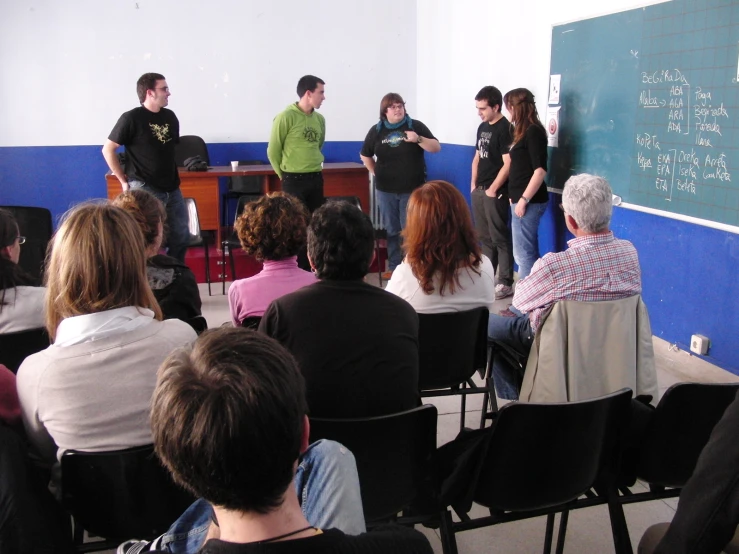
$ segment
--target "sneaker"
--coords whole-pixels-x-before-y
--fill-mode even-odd
[[[119,545],[116,551],[116,554],[138,554],[142,552],[149,551],[150,541],[136,540],[129,540]]]
[[[382,279],[385,280],[389,280],[392,276],[393,271],[386,271],[382,273]]]
[[[509,286],[500,283],[495,286],[495,299],[497,300],[505,298],[513,295],[513,287]]]

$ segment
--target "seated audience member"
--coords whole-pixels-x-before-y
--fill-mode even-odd
[[[156,381],[156,369],[173,349],[193,341],[197,336],[190,326],[178,320],[161,321],[161,311],[147,282],[143,237],[133,217],[121,209],[108,204],[84,204],[71,209],[52,240],[48,257],[46,317],[48,333],[54,342],[50,347],[25,359],[18,372],[17,383],[24,426],[33,450],[44,466],[55,466],[51,481],[58,483],[58,461],[65,450],[99,451],[118,450],[152,443],[148,421],[150,400]]]
[[[396,269],[387,285],[386,290],[406,300],[420,313],[437,313],[468,310],[479,307],[486,307],[491,310],[495,301],[495,276],[491,261],[482,254],[475,233],[468,208],[463,196],[453,185],[444,181],[431,181],[414,190],[408,201],[406,227],[403,232],[406,257]]]
[[[244,210],[235,223],[235,228],[245,252],[264,264],[261,272],[249,278],[234,281],[229,288],[229,304],[233,325],[240,326],[247,317],[261,317],[273,300],[317,281],[315,275],[298,267],[297,254],[305,246],[307,225],[310,216],[304,204],[294,196],[280,192],[274,192],[246,205]]]
[[[160,200],[145,190],[138,188],[122,192],[112,203],[128,212],[134,217],[144,236],[148,282],[162,311],[164,319],[179,319],[186,322],[201,315],[201,299],[195,276],[188,266],[169,256],[159,254],[164,235],[164,226],[166,218],[166,209]]]
[[[304,381],[293,357],[277,342],[261,334],[242,328],[221,328],[205,332],[191,349],[182,349],[171,355],[160,368],[152,403],[151,419],[155,450],[176,481],[200,498],[167,534],[148,545],[133,540],[118,547],[123,554],[158,548],[167,552],[205,553],[304,552],[431,553],[430,545],[422,535],[412,529],[393,527],[362,534],[364,526],[354,457],[341,445],[327,440],[308,445],[309,429]],[[349,536],[347,526],[359,536]],[[332,528],[339,522],[344,529]]]
[[[39,286],[35,278],[25,272],[18,264],[21,247],[26,238],[19,235],[19,230],[16,220],[9,211],[0,208],[0,334],[11,333],[44,327],[44,303],[45,289]]]
[[[503,343],[524,355],[529,352],[541,320],[551,305],[561,300],[570,300],[587,302],[617,300],[641,293],[641,272],[636,250],[630,242],[615,238],[609,227],[612,211],[612,189],[604,178],[586,174],[572,176],[565,184],[562,201],[566,225],[575,238],[569,241],[567,251],[548,254],[536,261],[529,276],[517,283],[511,309],[512,317],[490,314],[488,335],[491,341]],[[500,356],[496,356],[493,365],[495,386],[499,397],[512,400],[518,399],[522,378],[519,370],[506,364]]]
[[[308,404],[311,416],[341,418],[378,416],[402,411],[419,406],[418,379],[418,316],[407,302],[379,288],[364,282],[374,251],[374,231],[370,218],[358,208],[345,202],[329,202],[314,212],[308,230],[308,258],[320,281],[275,300],[264,314],[259,330],[276,339],[294,355],[306,381]]]
[[[17,392],[15,374],[3,365],[0,365],[0,423],[10,427],[15,427],[21,425],[21,418],[20,405]]]

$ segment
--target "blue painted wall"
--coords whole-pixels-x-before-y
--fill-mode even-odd
[[[612,227],[617,236],[632,241],[638,250],[642,268],[644,298],[649,309],[654,334],[685,349],[693,333],[701,333],[713,341],[707,360],[739,375],[739,266],[739,235],[623,208],[615,208]],[[72,205],[85,199],[106,197],[104,176],[107,169],[98,146],[39,147],[0,147],[0,204],[46,206],[56,218]],[[456,185],[469,200],[470,171],[474,147],[444,144],[440,153],[427,156],[428,179],[444,179]],[[561,212],[557,207],[561,197],[552,193],[549,207],[540,227],[540,249],[542,253],[564,249],[568,237]],[[266,143],[230,143],[208,145],[212,165],[226,165],[233,159],[266,159]],[[361,141],[327,143],[324,152],[328,162],[358,161]]]

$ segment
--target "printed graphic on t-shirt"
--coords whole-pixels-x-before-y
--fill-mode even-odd
[[[155,138],[164,144],[172,140],[170,133],[169,124],[164,124],[162,125],[150,123],[149,125]]]
[[[400,131],[395,131],[387,135],[382,141],[382,144],[386,144],[393,148],[398,146],[404,141],[405,137],[405,133]]]
[[[480,138],[478,142],[478,150],[480,158],[489,158],[489,146],[490,140],[492,136],[492,132],[480,132]]]
[[[319,132],[315,129],[311,127],[305,127],[304,129],[303,136],[305,140],[312,143],[319,142]]]

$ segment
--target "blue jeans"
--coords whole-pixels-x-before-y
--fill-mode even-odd
[[[391,272],[402,262],[401,241],[400,232],[405,229],[406,222],[407,203],[411,193],[390,193],[377,190],[377,199],[383,226],[387,234],[387,243],[388,267]]]
[[[518,272],[518,276],[519,280],[529,275],[534,264],[539,259],[538,236],[538,229],[540,220],[547,208],[547,203],[529,203],[523,217],[519,218],[514,212],[515,204],[511,206],[511,226],[512,232],[513,254],[515,260],[519,267]]]
[[[326,440],[320,440],[311,444],[301,457],[296,473],[294,483],[303,514],[311,525],[323,529],[335,528],[351,535],[357,535],[366,531],[358,478],[354,456],[347,448],[337,442]],[[196,554],[203,545],[211,522],[212,508],[207,501],[200,499],[192,504],[164,535],[155,541],[154,546],[160,550],[178,554]]]
[[[520,312],[511,305],[510,310],[515,313],[516,317],[506,317],[495,314],[489,315],[488,328],[488,339],[493,345],[493,366],[492,370],[494,383],[498,398],[509,400],[518,400],[522,383],[523,376],[519,368],[512,366],[503,358],[496,354],[496,343],[504,344],[522,355],[528,355],[534,340],[534,334],[531,329],[529,316]]]
[[[167,231],[166,239],[168,248],[168,255],[176,259],[184,264],[186,251],[187,251],[190,236],[188,226],[189,218],[186,205],[181,192],[179,188],[170,192],[164,192],[154,188],[140,181],[129,181],[130,188],[140,188],[150,193],[156,197],[165,205],[167,217],[166,225]]]

